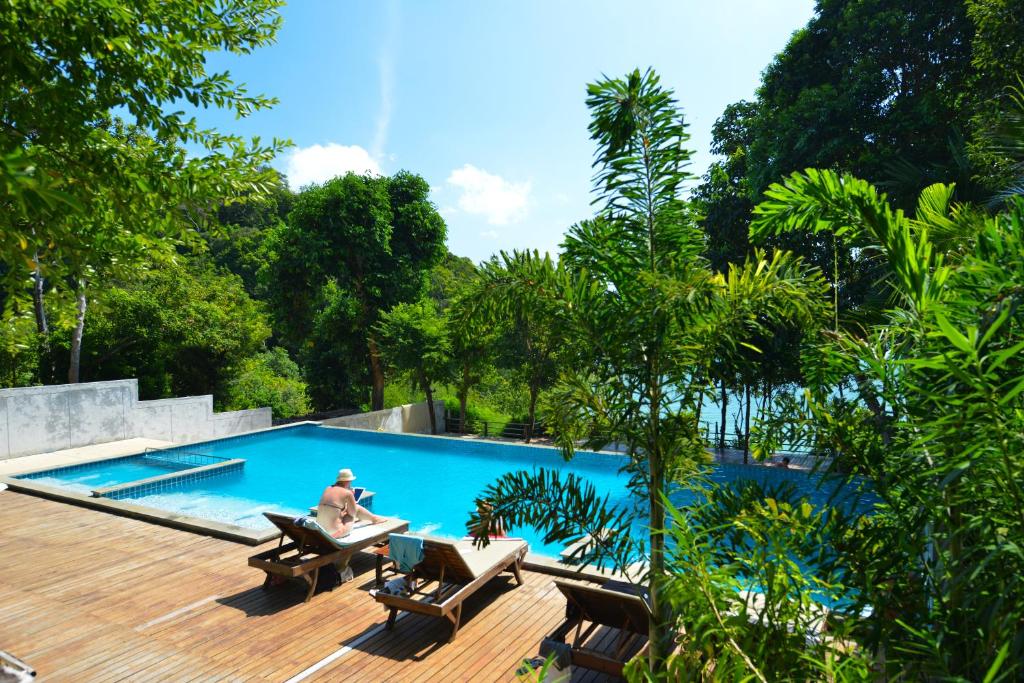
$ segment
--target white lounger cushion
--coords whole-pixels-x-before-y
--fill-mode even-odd
[[[452,543],[458,551],[475,577],[483,575],[497,563],[509,554],[520,548],[527,548],[527,543],[520,539],[492,539],[487,547],[478,549],[473,546],[473,541],[458,541]]]
[[[397,519],[389,519],[376,524],[358,522],[349,534],[341,538],[334,538],[321,526],[316,522],[315,518],[305,517],[307,521],[302,524],[307,528],[318,530],[322,536],[340,549],[344,549],[372,538],[400,531],[408,523],[403,520]]]

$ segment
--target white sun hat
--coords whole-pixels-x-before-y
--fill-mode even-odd
[[[342,468],[344,469],[339,470],[336,481],[341,482],[349,482],[355,480],[356,478],[351,469],[347,468]]]

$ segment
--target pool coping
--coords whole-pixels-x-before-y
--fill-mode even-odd
[[[217,521],[200,518],[118,500],[93,496],[23,480],[4,475],[0,479],[0,483],[6,484],[9,490],[80,506],[204,535],[253,546],[257,546],[280,537],[280,531],[275,528],[263,530],[250,529]]]
[[[384,434],[395,436],[452,441],[457,442],[486,444],[490,446],[507,446],[521,448],[543,449],[562,452],[561,447],[552,445],[535,443],[521,443],[480,438],[481,439],[467,439],[460,435],[436,434],[426,434],[410,432],[390,432],[378,430],[330,425],[315,422],[295,423],[298,424],[313,424],[325,429],[340,430],[365,433]],[[577,452],[583,452],[606,456],[616,456],[628,458],[629,454],[621,451],[603,450],[577,449]]]

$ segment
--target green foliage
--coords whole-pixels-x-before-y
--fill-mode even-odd
[[[80,3],[27,0],[0,9],[0,62],[6,66],[0,74],[0,99],[4,102],[0,141],[4,198],[21,204],[22,213],[38,216],[58,204],[52,194],[54,184],[68,190],[67,180],[78,180],[81,173],[93,174],[95,159],[79,152],[96,130],[104,128],[110,111],[120,107],[141,128],[163,141],[184,143],[211,150],[227,149],[232,154],[245,153],[240,139],[204,129],[167,105],[185,101],[194,106],[229,108],[241,117],[272,105],[274,100],[248,94],[244,88],[233,83],[227,73],[207,74],[204,54],[221,50],[242,54],[272,42],[280,23],[277,0],[232,3],[227,8],[215,0],[180,0],[127,6],[112,0]],[[29,254],[47,241],[27,238]],[[107,168],[117,172],[117,163]]]
[[[589,538],[588,542],[580,544],[568,559],[569,564],[591,565],[601,568],[609,566],[622,570],[643,553],[644,543],[629,533],[632,515],[630,510],[609,505],[609,495],[599,496],[593,484],[572,472],[564,473],[543,468],[532,472],[520,471],[506,474],[485,489],[478,498],[476,509],[467,522],[468,531],[486,529],[495,534],[503,527],[531,526],[544,533],[543,542],[570,544]],[[609,530],[622,532],[609,534]]]
[[[302,379],[300,369],[283,348],[275,347],[268,351],[243,360],[239,365],[233,378],[228,382],[223,402],[225,410],[235,410],[265,407],[270,407],[275,417],[284,418],[306,415],[310,410],[305,383]]]
[[[465,389],[476,383],[473,373],[487,355],[487,329],[495,330],[500,338],[499,362],[520,375],[529,392],[527,413],[528,439],[532,437],[540,392],[554,380],[558,367],[558,358],[563,346],[567,308],[559,298],[568,283],[568,277],[562,263],[555,263],[548,254],[514,251],[510,254],[504,252],[481,265],[478,276],[452,309],[454,340],[459,356],[464,362],[460,372]]]
[[[563,327],[568,358],[558,384],[551,392],[551,420],[564,454],[570,458],[579,442],[595,448],[614,441],[625,447],[629,490],[646,503],[638,510],[611,510],[576,479],[564,482],[548,470],[506,476],[481,497],[511,520],[542,525],[551,540],[580,536],[580,524],[606,524],[581,547],[580,555],[594,562],[606,561],[622,572],[630,560],[631,526],[639,513],[649,531],[647,582],[652,600],[649,658],[652,670],[661,670],[671,648],[672,616],[662,590],[666,575],[666,516],[664,495],[675,482],[686,480],[705,462],[706,454],[696,415],[702,405],[713,363],[738,351],[746,339],[772,321],[791,320],[812,323],[820,313],[821,277],[784,253],[767,258],[763,252],[719,275],[702,259],[703,239],[686,204],[679,197],[689,156],[684,125],[671,93],[661,87],[655,74],[635,72],[620,80],[604,80],[588,88],[592,136],[598,145],[595,190],[601,205],[599,217],[573,227],[565,242],[564,266],[502,285],[506,302],[529,292],[531,301],[558,315],[557,327]],[[544,487],[546,512],[529,497],[531,488]]]
[[[166,266],[146,273],[134,281],[107,288],[98,298],[94,307],[95,319],[83,338],[83,366],[87,381],[138,377],[141,397],[148,398],[210,394],[219,396],[244,360],[262,351],[270,332],[268,319],[260,306],[249,298],[236,276],[218,274],[208,269],[193,269],[181,266]],[[57,330],[56,346],[69,345],[68,330]]]
[[[863,680],[869,677],[869,657],[854,649],[850,625],[842,608],[826,609],[819,603],[823,599],[850,601],[851,592],[842,585],[843,569],[835,563],[852,522],[841,508],[817,507],[799,497],[790,485],[766,486],[751,481],[737,488],[712,486],[694,481],[692,485],[699,501],[683,510],[669,508],[674,522],[667,528],[668,574],[662,588],[682,629],[677,648],[659,675],[667,680],[692,681],[745,680]],[[635,660],[630,666],[630,680],[644,679],[650,671],[643,660]]]
[[[214,203],[245,193],[262,193],[273,174],[264,167],[285,144],[275,139],[270,146],[205,129],[169,106],[186,100],[193,106],[229,108],[241,117],[274,103],[232,83],[227,73],[207,74],[204,54],[221,49],[243,54],[272,41],[279,23],[274,0],[263,0],[240,7],[225,7],[213,0],[196,3],[180,1],[129,7],[108,0],[86,4],[30,0],[0,9],[0,54],[6,67],[0,75],[0,99],[4,103],[0,128],[0,220],[6,225],[0,240],[0,261],[6,264],[4,285],[12,297],[27,297],[26,280],[33,278],[38,330],[46,347],[51,347],[42,292],[57,288],[75,302],[76,320],[70,343],[68,382],[77,382],[90,289],[107,281],[128,279],[134,271],[199,242],[194,228],[206,221]]]
[[[435,303],[440,311],[446,312],[459,296],[468,290],[477,276],[477,268],[471,260],[465,257],[460,257],[446,251],[442,260],[433,267],[429,273],[427,294]]]
[[[747,172],[747,157],[752,136],[750,128],[757,111],[753,102],[739,102],[728,106],[712,128],[712,153],[724,156],[723,160],[712,163],[701,184],[695,190],[693,200],[700,217],[700,225],[707,238],[705,254],[711,266],[718,272],[724,272],[730,263],[741,263],[751,251],[748,239],[750,215],[753,205]]]
[[[367,332],[360,325],[358,303],[352,294],[342,289],[329,280],[320,292],[321,308],[313,313],[311,330],[307,337],[295,341],[298,345],[297,357],[304,370],[311,399],[315,408],[319,410],[363,405],[367,398],[365,388],[368,382],[367,349],[362,340]],[[275,326],[281,338],[288,340],[295,339],[283,321],[275,316]]]
[[[1024,80],[1018,75],[1016,87],[1008,87],[1002,98],[1002,107],[993,114],[992,121],[982,135],[978,148],[986,156],[1000,161],[1005,170],[1005,180],[989,205],[998,205],[1015,196],[1024,195]]]
[[[878,1],[851,3],[844,0],[820,0],[808,26],[797,32],[764,73],[762,86],[758,93],[758,112],[750,160],[753,189],[758,192],[783,175],[808,167],[841,168],[875,183],[897,180],[896,168],[906,165],[919,170],[891,187],[898,205],[907,209],[921,188],[938,180],[957,182],[965,196],[980,196],[969,167],[964,168],[962,133],[973,136],[971,118],[1011,80],[1000,81],[984,52],[997,44],[991,29],[998,25],[1001,39],[1019,40],[1024,22],[1008,11],[988,29],[976,22],[1003,2],[951,0],[891,3]],[[1024,70],[1021,52],[1001,49],[999,74]]]
[[[400,303],[418,300],[424,288],[426,274],[444,255],[445,224],[429,200],[429,185],[418,175],[402,172],[390,177],[348,175],[306,188],[296,197],[286,225],[274,230],[267,240],[267,267],[261,272],[284,345],[298,355],[304,365],[315,405],[321,409],[357,404],[347,402],[363,393],[367,384],[372,385],[371,404],[376,410],[383,406],[383,367],[373,330],[380,314]]]
[[[237,200],[223,204],[218,211],[217,225],[206,234],[210,256],[215,264],[241,277],[247,292],[256,299],[266,299],[266,285],[259,280],[259,272],[266,259],[264,244],[270,232],[281,225],[291,209],[294,196],[287,186],[285,176],[274,172],[276,178],[266,194],[247,195]]]
[[[834,221],[857,239],[870,243],[887,266],[895,303],[882,322],[860,332],[825,337],[807,355],[813,380],[803,410],[792,415],[818,440],[829,442],[850,471],[868,476],[883,505],[845,554],[851,571],[850,584],[860,592],[860,604],[876,607],[858,628],[865,642],[880,652],[884,647],[888,672],[916,677],[963,680],[1020,676],[1024,595],[1020,547],[1024,539],[1024,439],[1024,366],[1020,362],[1024,333],[1020,304],[1024,283],[1024,201],[1014,199],[1006,212],[989,218],[949,203],[949,188],[928,188],[913,219],[889,208],[873,188],[861,181],[810,171],[789,179],[760,213],[763,230],[806,229]],[[856,376],[860,399],[871,413],[825,400],[841,376]],[[936,233],[948,247],[941,256],[932,237]]]
[[[30,386],[39,382],[39,353],[34,322],[27,316],[8,311],[0,311],[0,364],[0,387],[13,387]]]

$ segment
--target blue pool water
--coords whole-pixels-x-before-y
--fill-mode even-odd
[[[413,531],[461,538],[474,500],[486,486],[508,471],[543,467],[569,470],[588,478],[601,494],[608,493],[613,504],[633,505],[625,488],[627,476],[619,473],[623,456],[582,451],[568,464],[555,449],[469,440],[421,437],[304,425],[187,446],[188,452],[246,460],[243,469],[203,480],[170,485],[165,489],[126,499],[151,507],[255,529],[269,527],[261,512],[272,511],[300,515],[316,504],[324,487],[332,483],[339,468],[353,468],[358,484],[376,493],[372,505],[375,513],[409,519]],[[716,465],[711,478],[724,481],[767,477],[789,481],[815,502],[824,503],[829,494],[817,488],[817,479],[799,471],[735,465]],[[139,467],[142,479],[145,465],[129,461],[111,463],[109,473],[101,463],[63,472],[43,473],[53,483],[73,488],[81,485],[83,477],[127,481],[133,467]],[[533,529],[515,529],[511,532],[526,538],[534,552],[555,556],[563,548],[544,545]],[[88,480],[89,489],[100,485]]]
[[[165,474],[184,469],[188,469],[188,465],[178,465],[148,457],[144,455],[140,455],[44,471],[32,474],[20,475],[18,479],[29,479],[41,484],[64,488],[83,493],[88,493],[95,489],[107,487]]]

